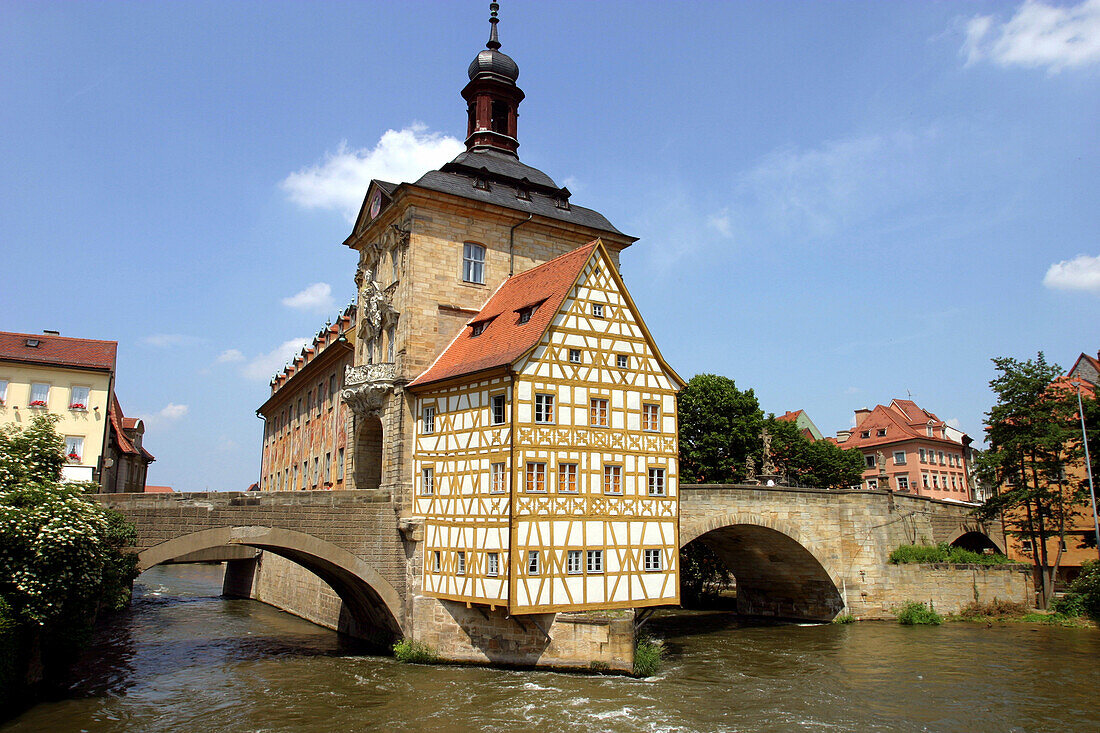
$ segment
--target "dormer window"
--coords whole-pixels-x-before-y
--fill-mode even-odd
[[[35,338],[29,338],[25,340],[25,347],[36,348],[40,345],[40,340]]]
[[[877,437],[886,437],[887,433],[887,429],[885,428],[879,428],[877,431]]]
[[[518,324],[524,324],[530,321],[531,316],[536,308],[530,307],[520,309],[519,313]]]
[[[870,431],[862,431],[861,434],[861,438],[870,438]]]
[[[471,337],[476,337],[481,335],[494,318],[488,318],[471,324]]]
[[[529,191],[529,181],[525,176],[517,185],[516,198],[522,200],[530,201],[531,199]]]

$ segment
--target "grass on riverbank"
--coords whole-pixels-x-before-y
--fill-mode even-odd
[[[1050,613],[1031,609],[1022,603],[1016,603],[995,599],[991,602],[984,603],[974,602],[970,603],[957,614],[950,615],[945,619],[952,622],[1003,623],[1039,623],[1070,628],[1087,628],[1095,625],[1084,616],[1064,613],[1055,608]]]
[[[439,661],[438,655],[432,647],[424,642],[408,639],[401,639],[393,645],[394,656],[398,661],[416,664],[431,664]]]
[[[664,645],[662,641],[646,637],[640,637],[637,642],[634,655],[633,672],[634,676],[641,678],[653,676],[659,670],[665,651]]]
[[[896,611],[896,615],[900,624],[905,625],[939,625],[943,623],[943,617],[934,610],[931,606],[927,606],[923,603],[915,601],[909,601]]]
[[[1020,564],[1004,555],[998,554],[984,554],[952,546],[945,542],[934,545],[902,545],[893,550],[889,557],[889,561],[894,564],[913,564],[938,563],[991,565]]]

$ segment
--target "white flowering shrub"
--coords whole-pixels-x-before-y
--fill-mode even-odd
[[[121,515],[83,495],[99,489],[95,483],[60,483],[60,469],[64,462],[64,440],[57,434],[48,416],[37,416],[25,430],[13,425],[0,429],[0,607],[10,626],[41,638],[44,664],[67,661],[88,637],[99,610],[120,608],[128,601],[131,582],[136,575],[136,556],[124,550],[135,541],[133,528]]]

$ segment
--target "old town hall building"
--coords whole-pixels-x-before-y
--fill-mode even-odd
[[[637,607],[678,602],[678,496],[676,393],[684,384],[662,358],[618,273],[619,254],[634,242],[598,212],[575,204],[568,189],[518,158],[518,108],[525,95],[518,86],[519,66],[499,49],[495,3],[491,3],[491,39],[468,67],[469,82],[460,92],[467,105],[466,151],[410,184],[372,180],[346,245],[359,254],[352,365],[346,369],[340,395],[347,407],[341,469],[332,486],[386,492],[392,499],[396,522],[410,552],[410,576],[421,589],[412,618],[439,615],[430,605],[452,600],[451,617],[472,606],[513,614]],[[293,380],[278,379],[272,391],[288,391],[278,402],[297,405]],[[286,468],[263,488],[302,486]],[[268,441],[284,440],[294,424],[281,421]]]

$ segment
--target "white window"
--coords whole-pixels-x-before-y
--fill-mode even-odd
[[[484,284],[485,247],[472,243],[465,243],[463,249],[463,281],[478,284]]]
[[[867,479],[867,486],[868,490],[874,490],[878,488],[877,479]]]
[[[604,305],[599,303],[593,303],[592,306],[592,310],[593,316],[601,318],[604,317]]]
[[[919,459],[922,464],[927,462],[926,450],[923,448],[919,448]]]
[[[876,459],[873,454],[865,455],[865,466],[868,468],[874,468],[876,465]]]
[[[582,574],[582,567],[581,550],[567,550],[567,574]]]
[[[434,495],[434,467],[427,467],[422,469],[421,495]]]
[[[494,395],[491,399],[491,414],[492,424],[497,425],[502,424],[506,421],[505,408],[505,395]]]
[[[652,467],[648,469],[648,496],[665,496],[665,468],[654,468]]]
[[[887,429],[885,428],[879,428],[877,431],[877,437],[886,437],[887,433]]]
[[[344,459],[344,449],[342,448],[338,450],[337,463],[337,470],[336,481],[339,482],[344,479],[344,468],[345,464]]]
[[[432,556],[432,570],[437,573],[441,571],[441,551],[433,551]]]
[[[8,380],[0,380],[0,405],[6,404],[7,394]]]
[[[466,566],[466,556],[465,551],[458,551],[456,559],[456,574],[460,575],[465,574]]]
[[[621,473],[622,467],[618,465],[605,465],[604,470],[603,489],[605,493],[614,494],[622,494],[621,477]]]
[[[590,401],[590,426],[608,427],[608,399],[595,398]]]
[[[395,353],[396,330],[395,326],[390,326],[387,330],[387,362],[392,363],[395,361]]]
[[[941,465],[945,465],[945,459],[944,452],[942,451],[938,451],[938,457],[940,466]]]
[[[535,394],[535,405],[534,418],[536,423],[554,423],[554,395],[550,394]]]
[[[540,556],[538,551],[532,550],[528,552],[527,568],[530,575],[538,575],[540,572]]]
[[[528,462],[526,465],[526,491],[544,493],[546,489],[546,463],[542,462]]]
[[[582,362],[582,357],[580,349],[569,349],[569,362],[578,364]]]
[[[331,452],[325,454],[324,477],[324,481],[327,485],[331,480]]]
[[[656,572],[662,570],[662,554],[660,549],[644,549],[644,570],[647,572]]]
[[[30,399],[28,403],[30,407],[47,407],[50,388],[50,384],[38,383],[32,383]]]
[[[897,477],[897,488],[902,491],[907,491],[909,488],[909,480],[907,476],[903,475]]]
[[[495,577],[499,575],[499,552],[487,552],[487,568],[486,575]]]
[[[490,491],[493,493],[502,493],[506,491],[506,482],[505,463],[501,462],[491,463],[490,472]]]
[[[660,431],[659,418],[660,409],[658,404],[643,404],[642,415],[642,429],[645,431]]]
[[[861,438],[870,438],[870,431],[862,431],[861,434]]]
[[[629,366],[629,356],[621,354],[616,356],[617,368],[622,369],[627,369]]]
[[[320,476],[319,461],[319,457],[315,457],[313,460],[313,466],[312,483],[315,487],[318,484]]]
[[[71,389],[71,393],[69,410],[85,410],[89,409],[90,387],[74,386]]]
[[[937,474],[932,474],[931,476],[932,484],[932,488],[938,488],[938,478]]]
[[[586,553],[587,572],[592,573],[603,573],[603,550],[588,550]]]
[[[922,484],[925,489],[930,488],[929,477],[928,473],[922,473]]]
[[[423,433],[433,433],[435,429],[435,406],[427,406],[423,408]]]
[[[575,493],[577,490],[577,464],[573,463],[560,463],[558,467],[558,491],[565,493]]]
[[[893,460],[895,465],[906,465],[906,455],[905,451],[893,451]]]
[[[84,437],[66,436],[66,455],[68,459],[73,462],[81,462],[83,458]]]
[[[950,479],[951,483],[951,487],[953,490],[957,488],[956,479],[955,475],[952,475]]]

